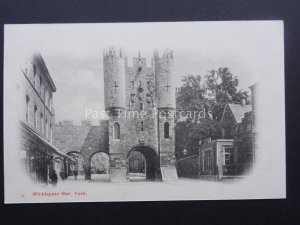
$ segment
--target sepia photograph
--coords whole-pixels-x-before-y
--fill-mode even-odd
[[[124,201],[220,200],[227,199],[277,199],[286,197],[284,67],[284,21],[268,21],[171,22],[51,24],[10,24],[4,26],[4,169],[5,203],[93,202]]]

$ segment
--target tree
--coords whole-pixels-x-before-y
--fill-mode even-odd
[[[228,103],[242,104],[243,99],[248,100],[248,93],[242,90],[238,90],[239,81],[237,77],[232,74],[226,67],[215,70],[210,70],[203,79],[201,75],[190,75],[184,76],[182,86],[177,94],[176,105],[177,103],[177,110],[186,112],[191,111],[205,112],[205,117],[189,118],[186,120],[176,124],[176,148],[177,156],[185,148],[189,150],[189,154],[197,154],[196,151],[199,141],[209,138],[217,139],[220,135],[219,122],[221,118],[225,104]],[[212,115],[208,112],[212,109]]]
[[[213,106],[213,101],[207,97],[207,88],[200,75],[188,75],[183,78],[183,84],[178,93],[176,101],[177,105],[177,110],[181,112],[181,116],[187,116],[187,119],[176,124],[176,149],[177,155],[180,154],[183,149],[189,149],[189,154],[197,154],[198,144],[200,140],[213,136],[213,137],[217,137],[219,133],[219,129],[217,124],[212,119],[209,114],[209,109]],[[191,116],[190,118],[188,112],[191,112]]]
[[[212,108],[213,110],[213,119],[219,121],[220,121],[225,104],[228,103],[242,104],[245,99],[249,104],[248,95],[248,91],[238,90],[237,88],[239,84],[238,78],[231,73],[228,68],[222,67],[216,70],[211,70],[206,74],[205,79],[205,83],[207,91],[207,98],[209,99],[214,103]]]
[[[176,103],[177,101],[177,109],[183,111],[198,111],[202,110],[206,100],[205,95],[206,90],[202,84],[202,77],[199,75],[193,76],[195,75],[189,75],[184,77],[182,80],[183,84],[177,96]]]

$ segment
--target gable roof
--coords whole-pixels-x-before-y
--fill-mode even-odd
[[[32,61],[36,63],[36,64],[40,69],[49,83],[52,91],[55,92],[56,92],[56,87],[49,73],[48,69],[42,56],[41,53],[37,52],[35,53],[33,53],[32,57]]]
[[[234,104],[229,104],[227,103],[224,109],[223,114],[221,119],[220,124],[222,124],[224,116],[225,113],[227,109],[229,109],[236,123],[241,123],[243,118],[244,118],[245,114],[246,113],[252,111],[252,105],[248,105]]]

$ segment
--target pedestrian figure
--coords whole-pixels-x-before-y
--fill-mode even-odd
[[[50,173],[49,179],[50,177],[52,185],[54,187],[56,187],[58,179],[57,175],[55,170],[53,169]]]
[[[65,174],[62,170],[60,173],[60,176],[63,181],[64,179],[65,181],[66,176],[65,178]]]
[[[78,170],[75,170],[74,173],[75,180],[77,180]]]

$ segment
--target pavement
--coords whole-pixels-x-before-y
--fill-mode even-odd
[[[90,180],[85,180],[83,176],[78,176],[76,180],[73,176],[68,177],[65,181],[59,180],[56,187],[49,185],[39,191],[43,191],[60,193],[59,195],[51,198],[42,197],[36,198],[38,197],[28,199],[29,202],[94,202],[117,201],[150,201],[173,200],[222,199],[226,197],[225,193],[229,193],[231,199],[237,197],[240,191],[240,188],[233,192],[232,188],[237,186],[227,182],[220,182],[187,178],[181,178],[177,181],[170,182],[154,181],[146,180],[144,175],[140,174],[129,174],[130,179],[125,182],[110,182],[107,174],[93,174]]]

